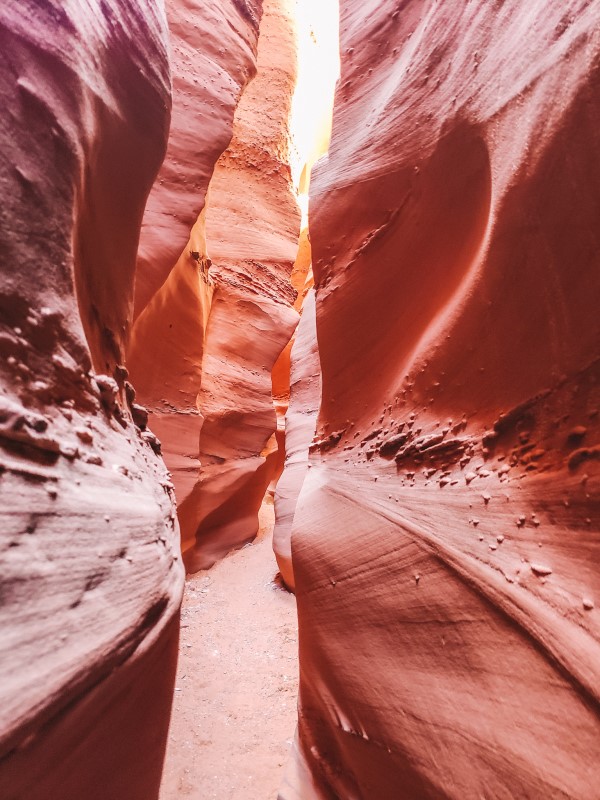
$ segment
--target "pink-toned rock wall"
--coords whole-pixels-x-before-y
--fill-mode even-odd
[[[217,160],[232,139],[234,111],[247,81],[256,73],[256,51],[262,4],[235,1],[182,3],[176,0],[167,3],[173,82],[173,114],[166,157],[151,192],[144,215],[136,275],[136,319],[129,344],[127,363],[140,400],[151,413],[151,425],[161,441],[180,506],[196,485],[199,467],[198,442],[202,421],[197,399],[201,384],[206,330],[214,290],[205,273],[207,254],[205,230],[206,194]]]
[[[300,216],[293,192],[288,163],[288,117],[295,72],[295,47],[289,2],[274,0],[264,4],[258,49],[258,73],[244,93],[235,113],[232,142],[215,166],[205,209],[189,233],[189,241],[172,272],[135,322],[128,362],[142,400],[152,410],[151,421],[164,446],[165,458],[174,475],[187,568],[192,571],[210,566],[219,556],[257,535],[259,507],[276,466],[269,442],[275,432],[276,422],[271,393],[271,372],[297,321],[289,279],[296,254]],[[212,131],[206,130],[207,142],[212,145]]]
[[[166,23],[161,5],[149,0],[124,0],[82,4],[7,0],[0,8],[0,184],[3,190],[0,217],[0,521],[0,796],[9,800],[107,800],[149,800],[157,796],[173,688],[183,571],[172,487],[152,434],[145,429],[142,411],[133,407],[133,395],[123,363],[132,303],[136,252],[144,204],[165,152],[169,121],[170,91]]]
[[[290,401],[285,420],[285,463],[283,472],[277,484],[275,495],[275,508],[276,520],[273,535],[273,547],[284,583],[293,591],[295,586],[291,550],[291,535],[296,504],[307,472],[309,457],[309,447],[314,437],[321,396],[321,376],[315,325],[315,308],[314,291],[310,290],[306,296],[302,310],[302,316],[297,328],[291,354]]]
[[[208,186],[217,160],[230,142],[234,112],[243,89],[256,72],[256,47],[263,0],[166,0],[173,85],[173,109],[167,153],[147,203],[141,233],[136,280],[135,313],[136,318],[164,284],[187,244],[191,230],[204,206]]]
[[[292,549],[300,625],[301,685],[297,757],[282,798],[573,798],[594,800],[600,780],[600,585],[598,565],[600,558],[600,277],[600,161],[600,17],[597,4],[585,1],[444,3],[341,0],[342,74],[337,93],[330,156],[313,173],[310,225],[316,288],[317,334],[322,373],[322,399],[315,445],[294,518]]]
[[[178,493],[179,511],[186,565],[190,571],[206,568],[231,549],[255,537],[258,527],[258,510],[276,466],[267,445],[277,428],[271,394],[273,366],[292,335],[298,316],[293,309],[294,293],[289,281],[297,249],[300,214],[294,197],[287,160],[289,143],[287,126],[294,79],[295,47],[289,5],[281,0],[265,1],[258,47],[258,73],[243,95],[235,114],[232,143],[217,163],[211,182],[205,216],[205,247],[210,260],[209,279],[201,278],[210,296],[201,359],[187,358],[188,374],[195,369],[194,387],[201,425],[199,443],[197,429],[189,428],[188,453],[194,453],[201,463],[200,472],[190,472],[185,494]]]

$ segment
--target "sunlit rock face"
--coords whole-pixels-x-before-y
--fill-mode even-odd
[[[205,208],[189,234],[189,242],[168,278],[138,318],[133,333],[129,363],[142,398],[152,409],[151,422],[163,444],[166,461],[173,471],[187,568],[192,571],[210,566],[217,558],[256,535],[258,523],[258,510],[275,468],[269,441],[275,434],[276,422],[271,393],[271,370],[292,334],[298,317],[292,306],[295,295],[289,280],[296,254],[300,217],[292,186],[288,161],[289,137],[287,125],[294,82],[295,47],[289,5],[278,1],[265,3],[260,28],[257,75],[244,92],[235,113],[232,141],[215,166]]]
[[[281,797],[358,798],[595,798],[600,777],[600,620],[600,429],[600,270],[600,127],[600,13],[592,2],[476,2],[465,4],[341,1],[342,74],[337,93],[331,149],[313,177],[310,224],[316,286],[317,334],[322,373],[322,399],[315,442],[294,519],[292,550],[300,623],[301,680],[298,755]]]
[[[103,3],[19,2],[8,0],[0,7],[1,187],[0,237],[2,281],[0,293],[0,616],[2,655],[0,662],[0,796],[9,800],[149,799],[157,796],[172,695],[183,572],[173,494],[155,439],[147,429],[123,365],[132,299],[136,251],[144,204],[165,152],[169,121],[170,89],[165,18],[160,5],[149,0],[107,0]]]
[[[261,4],[235,1],[182,3],[178,1],[167,3],[173,82],[173,113],[166,157],[150,195],[143,220],[136,279],[135,321],[126,359],[140,401],[150,411],[152,428],[162,443],[163,454],[170,470],[180,507],[197,484],[199,465],[199,437],[202,419],[198,404],[207,327],[214,293],[214,280],[210,279],[205,227],[207,189],[217,161],[232,139],[234,111],[246,84],[255,73]]]
[[[288,161],[289,142],[288,121],[295,76],[295,45],[290,3],[279,0],[264,2],[258,47],[257,75],[243,95],[235,115],[232,143],[217,164],[210,188],[206,220],[206,240],[212,263],[210,274],[215,285],[206,338],[198,405],[203,417],[199,455],[201,466],[199,481],[189,497],[179,507],[186,566],[192,571],[207,567],[233,547],[253,538],[258,530],[258,511],[276,465],[269,442],[274,436],[277,424],[271,396],[273,366],[293,333],[298,317],[292,306],[295,294],[289,281],[297,250],[300,216],[293,189]]]
[[[216,162],[230,142],[234,112],[242,91],[256,70],[256,50],[262,2],[255,0],[166,0],[173,87],[173,108],[167,154],[148,200],[141,233],[135,295],[135,317],[139,315],[163,285],[187,244],[191,230],[204,206],[208,187]]]

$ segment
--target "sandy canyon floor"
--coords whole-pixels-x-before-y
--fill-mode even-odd
[[[161,800],[174,800],[183,797],[193,800],[276,800],[295,729],[298,676],[296,609],[294,597],[281,588],[276,578],[277,568],[271,545],[274,517],[272,500],[261,507],[259,535],[253,543],[231,554],[209,571],[199,572],[187,581],[182,610],[180,654],[165,768],[161,790]]]

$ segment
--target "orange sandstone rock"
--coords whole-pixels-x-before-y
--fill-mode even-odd
[[[287,128],[295,72],[293,27],[288,5],[275,0],[265,2],[259,42],[257,76],[246,90],[235,114],[233,141],[218,163],[211,183],[206,218],[207,247],[213,263],[210,272],[215,285],[205,342],[198,406],[203,417],[199,455],[201,467],[198,483],[179,507],[187,569],[193,571],[210,566],[217,558],[256,535],[260,503],[277,467],[265,448],[277,427],[271,395],[273,366],[292,335],[298,317],[292,306],[295,297],[289,279],[296,256],[300,216],[293,190],[288,162],[289,134]]]
[[[599,394],[600,305],[598,195],[600,18],[594,2],[443,4],[341,1],[342,74],[337,93],[331,149],[313,176],[310,226],[316,289],[317,335],[322,372],[322,397],[315,443],[293,521],[292,554],[300,623],[301,683],[297,756],[281,797],[405,798],[564,797],[594,800],[600,778],[600,625],[596,615],[600,551]]]
[[[188,234],[189,241],[165,281],[136,319],[127,362],[143,403],[151,409],[151,423],[163,443],[165,459],[173,473],[187,565],[192,571],[207,567],[233,547],[251,539],[256,534],[260,504],[277,466],[268,444],[275,431],[275,413],[271,396],[271,370],[292,334],[297,318],[292,306],[294,295],[289,279],[297,246],[299,216],[287,163],[288,140],[287,123],[294,77],[294,43],[290,13],[279,1],[265,4],[258,54],[258,75],[246,90],[235,114],[232,143],[216,164],[206,205]],[[212,150],[206,150],[199,165],[204,169]],[[159,178],[157,201],[162,197]]]
[[[320,368],[315,328],[315,309],[314,292],[310,290],[303,305],[302,317],[297,329],[291,355],[293,367],[290,382],[291,392],[290,403],[285,420],[285,435],[286,457],[284,471],[278,482],[275,495],[276,521],[273,534],[273,545],[282,577],[286,585],[293,590],[295,586],[291,553],[291,530],[297,501],[307,470],[309,455],[309,447],[314,437],[321,394]]]
[[[140,241],[136,279],[135,313],[137,317],[163,285],[188,242],[190,232],[205,204],[206,194],[216,161],[230,142],[234,112],[243,89],[256,72],[256,47],[262,4],[261,0],[166,0],[173,79],[173,108],[167,153],[159,174],[150,194],[144,215]]]
[[[60,798],[64,800],[147,800],[157,796],[173,688],[183,573],[173,493],[156,439],[144,426],[144,409],[136,408],[123,363],[132,301],[136,250],[145,200],[164,156],[169,119],[170,93],[166,28],[158,4],[144,0],[65,5],[57,0],[25,4],[9,0],[0,7],[2,128],[0,243],[2,279],[0,294],[0,617],[2,652],[0,663],[0,795],[7,800]]]
[[[256,71],[256,49],[262,4],[237,1],[181,3],[176,0],[166,3],[172,56],[174,104],[167,154],[150,195],[143,220],[136,276],[136,318],[128,350],[127,364],[141,401],[151,410],[153,427],[163,444],[163,451],[172,476],[180,505],[196,485],[199,466],[198,441],[202,420],[197,401],[202,379],[202,364],[206,332],[214,288],[211,280],[205,235],[206,195],[216,162],[232,137],[234,112],[243,88]]]

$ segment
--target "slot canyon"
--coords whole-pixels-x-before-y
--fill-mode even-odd
[[[0,800],[600,800],[600,2],[594,0],[4,0],[0,5],[0,635]]]

